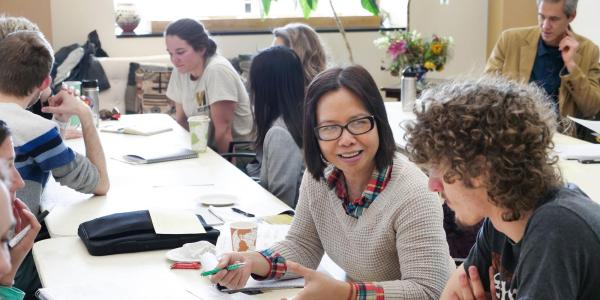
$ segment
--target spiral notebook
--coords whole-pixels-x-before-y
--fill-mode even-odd
[[[171,149],[157,148],[155,149],[146,149],[137,153],[124,155],[114,159],[120,160],[127,163],[134,164],[147,164],[178,160],[195,158],[199,155],[190,149],[185,148]]]

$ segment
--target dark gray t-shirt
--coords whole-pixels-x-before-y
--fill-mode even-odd
[[[495,273],[493,279],[498,299],[600,299],[600,205],[590,199],[573,184],[550,193],[541,206],[536,209],[527,224],[523,239],[518,243],[514,243],[502,233],[496,230],[487,218],[478,234],[477,240],[464,264],[465,270],[472,265],[477,266],[485,289],[489,291],[488,267],[494,265]]]

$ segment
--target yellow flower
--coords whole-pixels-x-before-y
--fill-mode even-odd
[[[426,61],[423,66],[424,66],[424,68],[430,71],[434,71],[436,68],[436,67],[434,63],[430,61]]]
[[[436,55],[437,55],[441,54],[443,47],[440,43],[432,43],[431,46],[431,52]]]

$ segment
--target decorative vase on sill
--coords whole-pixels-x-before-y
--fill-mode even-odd
[[[115,12],[115,20],[118,26],[122,29],[124,33],[132,33],[136,27],[140,24],[140,17],[137,11],[135,4],[131,3],[121,3],[116,5]]]

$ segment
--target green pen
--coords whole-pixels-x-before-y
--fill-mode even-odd
[[[213,275],[217,273],[222,270],[226,270],[231,271],[235,270],[245,265],[245,263],[241,262],[243,263],[238,263],[230,265],[224,268],[216,268],[212,270],[206,271],[201,273],[201,276],[208,276]]]

